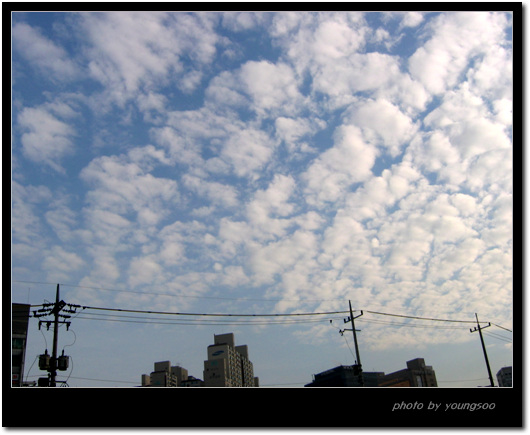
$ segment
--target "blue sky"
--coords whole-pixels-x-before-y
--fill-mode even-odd
[[[54,300],[57,282],[65,302],[84,306],[181,313],[282,314],[348,311],[348,301],[365,314],[356,322],[364,370],[391,372],[404,368],[407,360],[422,356],[436,370],[440,387],[469,387],[489,384],[479,338],[468,329],[475,325],[384,316],[379,313],[453,320],[492,322],[486,337],[492,372],[512,363],[513,256],[512,69],[511,13],[500,12],[395,13],[321,12],[201,12],[19,13],[12,14],[12,301],[35,304]],[[260,384],[302,386],[316,373],[354,361],[351,335],[340,336],[344,315],[262,318],[141,315],[83,310],[60,335],[60,348],[72,357],[73,369],[64,375],[70,386],[135,386],[156,361],[170,360],[202,379],[203,362],[214,335],[234,331],[237,344],[247,344]],[[52,331],[40,331],[31,319],[26,373],[32,380],[43,374],[31,362],[52,343]]]

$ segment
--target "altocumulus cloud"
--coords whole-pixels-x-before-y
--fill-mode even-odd
[[[511,14],[498,12],[396,13],[321,12],[249,13],[117,12],[97,13],[13,15],[14,125],[13,278],[62,280],[92,288],[71,292],[72,297],[130,308],[153,307],[181,310],[201,306],[207,296],[233,298],[229,308],[221,303],[215,309],[278,311],[343,310],[349,298],[358,309],[374,307],[413,315],[434,314],[470,318],[475,312],[509,327],[512,322],[512,75]],[[377,349],[411,345],[421,339],[436,343],[467,341],[469,336],[403,328],[398,337],[377,324],[371,326],[371,343]],[[325,340],[326,332],[319,325],[296,333],[296,340]],[[139,295],[108,293],[97,287],[136,291]],[[266,307],[244,305],[251,298],[271,301]],[[187,298],[145,295],[157,289]],[[24,81],[35,78],[32,87],[24,87]],[[35,257],[36,246],[48,248]]]

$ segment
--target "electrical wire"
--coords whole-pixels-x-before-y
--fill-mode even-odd
[[[70,378],[73,371],[73,359],[70,355],[68,358],[69,358],[71,365],[71,367],[70,372],[68,376],[64,382],[68,385],[67,383]]]
[[[403,318],[407,318],[419,320],[425,320],[434,321],[445,322],[466,323],[476,323],[476,321],[456,320],[433,318],[431,318],[414,316],[395,314],[387,313],[371,311],[366,310],[367,313],[375,314],[380,315],[390,316]]]
[[[177,295],[168,293],[148,292],[142,292],[129,290],[109,289],[109,288],[85,286],[70,284],[59,283],[59,285],[70,287],[83,288],[115,292],[152,295],[157,296],[165,296],[189,298],[246,301],[273,302],[285,301],[298,302],[314,302],[339,301],[340,299],[268,299],[242,298],[238,298],[203,296]],[[344,314],[349,311],[339,311],[328,313],[274,314],[243,314],[209,314],[187,313],[166,313],[147,311],[133,311],[136,312],[142,312],[162,314],[192,315],[209,316],[276,316],[299,315],[336,314]],[[367,313],[379,315],[398,317],[419,320],[425,320],[441,322],[466,323],[477,323],[473,320],[456,320],[414,316],[372,311],[365,310]],[[22,283],[51,285],[56,283],[19,280],[13,280],[13,282]],[[512,332],[512,331],[499,325],[492,323],[494,325],[502,329]],[[82,308],[103,309],[107,308],[86,307]],[[131,311],[132,310],[109,309],[107,310]],[[33,308],[42,305],[32,305]]]
[[[360,318],[359,320],[363,323],[369,323],[386,325],[398,327],[424,328],[447,329],[452,329],[459,330],[463,327],[455,326],[450,326],[428,325],[412,325],[408,323],[400,323],[388,322],[377,320],[368,320]]]
[[[483,330],[483,334],[493,338],[498,339],[504,342],[511,343],[512,343],[512,340],[508,339],[508,338],[496,335],[490,332],[484,331]]]
[[[25,377],[23,378],[26,379],[30,377],[30,373],[35,363],[39,357],[39,355],[37,355],[34,360],[27,373]]]
[[[107,317],[132,319],[139,320],[165,320],[160,317],[140,316],[122,315],[118,314],[96,313],[91,312],[86,314],[93,316]],[[188,321],[193,322],[208,323],[212,322],[229,323],[233,320],[228,320],[218,319],[214,320],[208,319],[203,319],[202,317],[195,319],[187,319]],[[308,322],[307,320],[303,320],[293,319],[288,322],[297,323],[303,323]],[[319,322],[326,321],[329,319],[309,320],[311,322]],[[253,321],[242,321],[237,323],[244,323],[253,324],[256,322],[252,320]],[[76,318],[85,318],[85,313],[82,314],[84,315],[80,317],[76,316]],[[336,319],[334,320],[340,319],[340,317],[335,317],[330,320]],[[285,321],[279,321],[275,323],[282,323]],[[270,323],[274,323],[276,321],[270,321]]]
[[[198,313],[176,312],[166,312],[146,310],[138,310],[102,307],[80,306],[84,310],[93,310],[121,312],[181,316],[210,317],[282,317],[305,316],[331,315],[340,314],[348,314],[349,311],[315,312],[311,313],[255,314],[246,314]],[[454,323],[475,323],[475,321],[460,320],[423,317],[364,310],[368,314],[395,317],[407,319]],[[418,327],[430,327],[434,328],[438,326],[430,325],[411,325],[404,323],[395,323],[372,320],[360,319],[364,322],[387,324],[391,326]],[[459,329],[456,327],[440,327],[447,329]],[[83,318],[78,316],[82,313],[80,312],[73,318]],[[362,310],[354,310],[357,312]]]
[[[505,330],[509,332],[514,332],[511,330],[501,326],[494,323],[490,323],[493,325],[497,327]]]
[[[65,345],[64,347],[63,345],[63,352],[66,347],[68,347],[73,346],[75,343],[77,339],[77,337],[75,333],[71,327],[68,331],[74,334],[74,339],[73,343]]]
[[[464,380],[457,380],[445,381],[437,380],[437,383],[448,383],[465,382],[475,382],[489,379],[487,378],[478,378],[480,379]]]
[[[89,306],[83,306],[84,309],[111,311],[137,313],[169,315],[184,316],[194,316],[198,317],[202,316],[207,317],[209,316],[214,317],[280,317],[303,316],[309,316],[328,315],[349,313],[349,311],[318,312],[308,313],[299,313],[277,314],[232,314],[210,313],[196,313],[174,312],[167,312],[144,310],[121,309],[117,308],[91,307]]]
[[[272,321],[209,321],[201,319],[190,319],[184,322],[164,320],[165,319],[152,319],[146,318],[139,320],[124,320],[113,318],[92,317],[83,316],[77,317],[78,319],[89,320],[115,322],[132,323],[168,325],[188,325],[195,326],[199,325],[224,326],[256,325],[284,325],[318,323],[327,322],[327,319],[321,320],[294,320]],[[89,314],[97,315],[97,313],[91,313]],[[132,316],[129,316],[129,318],[136,318]]]
[[[48,347],[46,338],[42,330],[39,329],[44,339],[45,343],[45,348],[47,349]]]
[[[134,382],[117,380],[98,379],[93,378],[77,377],[71,377],[72,379],[85,380],[95,381],[104,382],[126,383],[129,384],[138,384],[138,382]]]

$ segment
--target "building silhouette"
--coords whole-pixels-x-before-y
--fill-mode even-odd
[[[188,376],[188,379],[182,381],[182,383],[178,386],[183,387],[204,387],[204,381],[193,376]]]
[[[12,387],[21,387],[23,384],[23,378],[26,348],[28,326],[30,309],[30,305],[26,304],[12,303]]]
[[[387,374],[383,372],[362,372],[362,378],[364,387],[437,387],[437,383],[435,373],[431,366],[426,366],[423,358],[418,358],[407,362],[407,368],[402,370]],[[325,371],[318,374],[313,375],[313,381],[304,387],[360,387],[359,370],[357,365],[351,366],[339,366]]]
[[[305,385],[305,387],[361,387],[359,376],[359,369],[357,365],[347,366],[341,365],[317,374],[313,375],[313,381],[309,384]],[[365,387],[375,387],[379,386],[379,379],[385,375],[383,372],[362,372],[363,383]]]
[[[512,387],[512,368],[511,366],[509,367],[504,367],[500,369],[497,373],[497,378],[499,386],[500,387]]]
[[[188,370],[179,366],[172,366],[170,361],[154,362],[154,371],[150,373],[150,375],[143,374],[141,377],[141,383],[142,387],[172,387],[195,386],[201,386],[202,380],[191,377],[192,379],[188,376]]]
[[[203,374],[205,387],[255,387],[259,386],[259,379],[254,377],[253,369],[253,365],[249,358],[247,345],[235,346],[234,333],[226,333],[228,334],[214,335],[214,344],[208,346],[207,352],[208,358],[204,363],[204,369]]]
[[[437,382],[435,372],[431,366],[427,366],[423,358],[417,358],[406,362],[408,368],[385,375],[379,382],[379,386],[384,387],[437,387]]]

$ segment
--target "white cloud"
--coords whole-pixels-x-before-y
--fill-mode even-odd
[[[91,268],[89,277],[82,278],[85,280],[91,280],[88,282],[95,282],[104,283],[108,285],[115,283],[120,277],[122,272],[121,270],[121,266],[113,255],[114,254],[101,246],[96,246],[91,249],[91,254],[93,259],[93,263]]]
[[[382,53],[373,52],[364,54],[357,53],[353,54],[346,59],[340,59],[335,62],[321,65],[313,74],[313,89],[318,92],[321,92],[335,98],[340,102],[341,94],[352,94],[364,91],[374,91],[379,88],[388,86],[392,78],[399,75],[400,71],[396,58]]]
[[[187,92],[194,90],[201,81],[201,76],[198,68],[211,62],[216,52],[217,35],[213,32],[211,16],[198,14],[151,12],[111,12],[81,14],[81,27],[88,37],[90,42],[88,68],[92,77],[107,87],[109,97],[115,102],[122,105],[144,88],[157,88],[168,83],[172,75],[181,79],[180,86],[182,91]],[[184,67],[183,55],[192,62],[192,67]]]
[[[432,36],[423,46],[419,48],[409,60],[409,69],[414,78],[419,79],[429,91],[435,94],[440,94],[458,84],[461,74],[473,58],[484,54],[497,47],[501,35],[504,31],[506,20],[504,14],[484,12],[455,12],[448,14],[443,14],[430,25]]]
[[[364,228],[362,224],[344,212],[338,212],[332,224],[325,231],[321,245],[322,251],[318,259],[319,263],[329,267],[344,278],[351,276],[353,280],[360,278],[365,273],[363,271],[366,264],[371,263],[371,239],[373,236],[373,232]]]
[[[298,150],[302,152],[317,152],[314,148],[310,147],[306,142],[302,142],[304,137],[312,135],[321,129],[325,128],[326,124],[325,122],[319,119],[296,118],[278,117],[275,122],[276,133],[277,137],[284,141],[285,141],[288,151],[294,153]]]
[[[295,182],[293,177],[276,174],[266,190],[260,190],[255,193],[254,197],[247,207],[247,215],[251,223],[262,222],[260,221],[272,214],[279,216],[288,216],[294,211],[294,204],[288,202],[295,189]]]
[[[351,13],[341,14],[329,13],[309,14],[283,14],[275,16],[271,30],[278,43],[285,47],[286,56],[292,61],[299,75],[304,70],[312,67],[314,63],[320,66],[327,64],[333,64],[333,60],[349,57],[360,49],[364,44],[368,29],[364,26],[363,15],[358,13]]]
[[[206,91],[208,99],[208,105],[215,104],[221,107],[226,106],[237,108],[245,107],[256,112],[260,117],[267,116],[280,116],[284,115],[291,116],[302,110],[307,110],[307,106],[312,103],[301,95],[299,88],[299,78],[293,70],[287,63],[281,62],[274,63],[266,60],[245,62],[239,69],[233,72],[223,72],[212,79]]]
[[[306,185],[307,201],[312,203],[319,204],[340,200],[348,188],[353,184],[367,180],[372,174],[371,170],[374,164],[377,153],[375,147],[365,142],[359,128],[351,125],[346,125],[337,129],[334,139],[334,146],[322,153],[312,164],[302,176],[302,178]]]
[[[234,287],[250,285],[251,281],[244,271],[243,267],[239,266],[229,266],[223,269],[223,274],[221,280],[222,283],[230,287]]]
[[[401,24],[404,27],[417,27],[423,20],[423,15],[421,12],[411,11],[413,12],[408,12],[404,14]]]
[[[288,65],[280,63],[276,64],[266,61],[257,62],[251,61],[244,64],[241,68],[240,76],[245,90],[251,97],[253,102],[253,107],[260,115],[269,110],[280,109],[282,113],[292,113],[300,103],[302,98],[298,90],[297,83],[294,73]]]
[[[364,137],[367,142],[379,144],[388,149],[390,154],[395,157],[400,153],[402,145],[411,139],[412,135],[416,132],[417,128],[409,117],[405,115],[395,106],[383,99],[372,100],[352,105],[348,111],[350,115],[348,117],[349,121],[361,129]]]
[[[277,275],[281,275],[285,272],[291,269],[298,263],[306,264],[306,262],[314,256],[315,242],[315,237],[311,232],[295,231],[293,234],[276,242],[272,242],[263,246],[256,246],[256,249],[251,249],[249,263],[253,273],[252,278],[254,285],[270,284],[274,282]]]
[[[345,58],[358,51],[364,45],[367,28],[363,26],[353,27],[343,15],[336,15],[331,19],[327,20],[323,20],[315,31],[311,42],[313,55],[317,64],[324,64],[334,59]]]
[[[237,191],[230,185],[204,180],[198,177],[187,174],[183,178],[183,182],[185,186],[196,192],[201,196],[205,197],[213,204],[226,207],[235,207],[239,204]]]
[[[221,158],[230,164],[234,173],[240,177],[248,177],[252,179],[258,178],[257,171],[263,170],[266,164],[270,161],[276,143],[263,131],[252,128],[248,128],[240,131],[228,138],[221,152]]]
[[[61,199],[55,201],[50,205],[52,208],[44,214],[47,223],[54,231],[62,242],[72,241],[75,237],[74,228],[77,228],[78,217],[76,212],[69,207],[66,201]]]
[[[245,107],[249,100],[249,97],[245,96],[241,91],[241,84],[239,75],[226,71],[224,71],[212,79],[205,91],[209,104],[214,104],[222,107],[226,106],[240,108]]]
[[[235,258],[245,247],[247,242],[251,241],[253,237],[251,227],[246,222],[240,221],[234,221],[225,217],[220,219],[218,235],[220,248],[219,249],[220,254],[228,258]]]
[[[23,132],[21,138],[24,155],[32,161],[46,164],[56,171],[62,173],[66,172],[59,162],[62,158],[70,154],[74,151],[74,144],[73,140],[76,135],[75,129],[68,124],[58,119],[42,107],[36,108],[24,108],[17,117],[17,122]]]
[[[178,200],[178,193],[177,184],[174,180],[155,177],[141,168],[139,164],[130,162],[125,157],[101,157],[92,161],[81,173],[81,178],[85,181],[93,184],[96,188],[87,195],[92,206],[120,214],[126,214],[132,211],[137,213],[140,225],[155,225],[167,215],[166,202]]]
[[[168,149],[170,157],[174,162],[179,162],[190,165],[202,164],[202,159],[199,152],[200,150],[194,143],[187,142],[176,130],[170,127],[164,127],[152,131],[152,134],[156,142],[163,147]]]
[[[79,73],[79,69],[73,60],[69,59],[68,54],[64,49],[45,36],[38,30],[25,23],[18,23],[13,26],[13,43],[18,53],[22,54],[29,62],[37,68],[44,70],[48,74],[52,74],[47,77],[57,80],[71,80],[76,78]]]
[[[40,246],[42,242],[41,238],[43,233],[43,223],[40,218],[39,211],[39,205],[46,203],[52,200],[52,193],[48,187],[44,186],[40,186],[24,185],[13,180],[11,184],[12,206],[11,212],[13,240],[32,246]]]
[[[439,107],[431,112],[424,120],[425,125],[433,129],[426,142],[427,146],[420,149],[414,145],[416,160],[429,171],[438,172],[438,180],[457,185],[465,182],[470,189],[477,191],[486,185],[501,181],[509,187],[512,169],[510,156],[512,147],[511,140],[505,124],[496,121],[497,115],[490,111],[486,102],[472,93],[467,84],[463,84],[459,89],[447,93]],[[500,163],[496,168],[494,161],[502,156]]]
[[[47,279],[51,281],[64,281],[68,282],[71,278],[72,273],[80,269],[85,265],[85,261],[78,255],[76,253],[67,251],[59,246],[55,246],[45,252],[42,267],[47,273]]]
[[[163,281],[163,269],[152,256],[148,256],[146,257],[136,257],[131,260],[128,272],[128,282],[131,287],[135,287],[146,284],[151,285],[156,285]]]
[[[271,14],[256,12],[222,12],[222,26],[228,28],[233,31],[243,31],[255,28],[255,27],[263,25],[269,18]]]
[[[455,274],[466,265],[472,264],[477,258],[480,255],[484,252],[485,244],[482,240],[474,237],[464,239],[461,243],[455,244],[448,244],[440,245],[439,250],[434,258],[429,261],[428,266],[426,279],[431,282],[436,283],[443,281],[447,281],[456,278]]]
[[[313,229],[321,223],[315,213],[304,216],[290,216],[295,210],[294,203],[290,202],[295,191],[296,186],[293,178],[288,176],[276,175],[266,189],[257,191],[247,202],[244,209],[245,220],[236,221],[235,219],[223,218],[219,222],[218,240],[214,243],[219,244],[221,253],[228,258],[235,257],[237,253],[258,250],[262,243],[273,240],[277,240],[287,236],[287,229],[298,224],[303,228]]]

